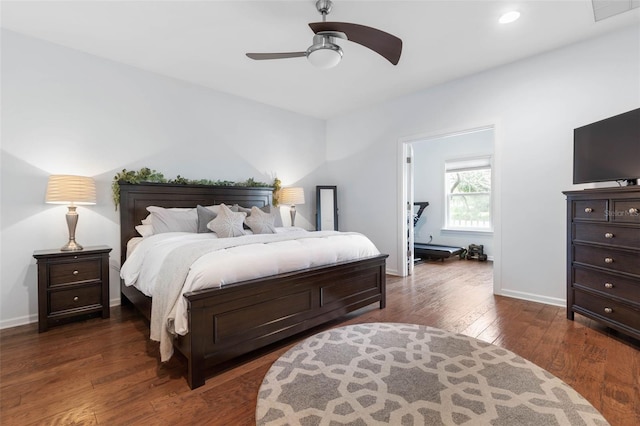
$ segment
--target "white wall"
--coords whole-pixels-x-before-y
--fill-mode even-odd
[[[180,175],[186,178],[241,181],[251,177],[264,182],[272,182],[276,174],[285,185],[304,186],[308,202],[298,207],[296,225],[312,229],[315,225],[315,185],[326,183],[321,172],[325,154],[325,122],[154,74],[3,30],[2,35],[2,74],[1,219],[0,328],[37,320],[37,278],[33,250],[60,247],[69,239],[64,215],[67,207],[43,204],[48,175],[56,173],[88,175],[97,179],[98,205],[77,208],[80,216],[76,234],[77,241],[84,246],[106,244],[111,246],[111,296],[113,304],[119,301],[119,218],[112,202],[110,185],[115,173],[123,169],[136,170],[145,166],[161,171],[168,179]],[[283,208],[285,225],[290,219]]]
[[[341,202],[341,226],[369,234],[382,251],[389,253],[388,266],[401,271],[397,242],[399,238],[398,225],[402,219],[398,212],[398,143],[415,135],[435,135],[495,124],[496,135],[495,158],[498,174],[496,181],[499,198],[496,215],[500,225],[495,234],[497,256],[494,265],[498,279],[497,293],[527,299],[556,304],[565,304],[565,199],[561,191],[583,188],[572,184],[572,132],[575,128],[640,106],[640,40],[637,27],[632,27],[605,36],[524,60],[329,120],[327,126],[327,166],[331,174],[342,183]]]
[[[110,186],[113,175],[122,168],[135,169],[148,165],[172,177],[242,180],[251,177],[268,182],[276,173],[286,185],[302,185],[307,190],[307,204],[299,206],[296,223],[313,229],[314,185],[337,185],[341,229],[365,232],[382,251],[390,254],[388,265],[391,272],[398,266],[398,143],[415,135],[437,135],[487,125],[495,125],[498,204],[496,214],[501,225],[495,235],[500,294],[559,304],[565,303],[565,202],[561,191],[581,188],[571,184],[572,129],[640,106],[640,44],[635,27],[446,84],[323,122],[133,68],[2,30],[2,114],[0,254],[0,328],[35,320],[37,311],[36,268],[32,250],[58,247],[66,242],[65,207],[43,204],[47,175],[54,173],[74,173],[95,176],[98,186],[98,205],[79,208],[78,241],[85,245],[112,245],[111,298],[118,300],[118,218],[111,201]]]
[[[470,158],[482,156],[493,156],[494,135],[493,128],[413,142],[414,201],[426,201],[430,203],[421,216],[414,229],[414,238],[416,243],[428,243],[433,236],[432,244],[467,247],[471,244],[480,244],[484,246],[484,253],[493,258],[493,232],[454,231],[442,229],[445,224],[444,163],[448,160]]]

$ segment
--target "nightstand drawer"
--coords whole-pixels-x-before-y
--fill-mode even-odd
[[[640,275],[640,253],[636,252],[626,252],[612,249],[579,245],[574,246],[574,258],[575,262],[587,265],[610,269],[610,270],[623,272],[638,275]]]
[[[623,304],[576,290],[574,297],[574,306],[580,307],[599,317],[609,321],[613,321],[634,329],[640,329],[640,311]]]
[[[616,297],[634,303],[640,304],[640,280],[629,278],[623,278],[613,274],[580,268],[574,268],[574,287],[582,287],[582,288],[603,293],[609,296]]]
[[[593,200],[578,200],[573,202],[572,216],[574,219],[581,220],[597,221],[606,222],[608,219],[607,215],[608,205],[608,200],[604,199],[595,199]]]
[[[94,306],[101,309],[102,301],[101,295],[102,287],[100,283],[95,285],[85,286],[53,291],[50,294],[50,313],[55,314],[64,311]]]
[[[66,263],[51,264],[49,270],[49,285],[50,287],[77,282],[96,280],[101,280],[101,259],[89,259],[87,260],[78,260],[74,262]]]

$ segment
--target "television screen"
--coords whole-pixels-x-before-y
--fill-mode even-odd
[[[574,155],[573,184],[583,183],[626,180],[630,184],[635,182],[640,176],[640,108],[625,113],[574,129]]]

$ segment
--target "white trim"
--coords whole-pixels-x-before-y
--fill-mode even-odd
[[[441,228],[441,232],[444,234],[453,234],[457,235],[461,234],[480,235],[485,236],[493,234],[493,229],[485,229],[463,228]]]
[[[30,315],[12,318],[7,319],[0,322],[0,329],[4,329],[19,326],[25,325],[38,322],[38,314],[30,314]]]
[[[566,299],[547,297],[536,294],[525,292],[509,290],[503,290],[499,293],[495,293],[496,295],[518,299],[534,302],[542,303],[543,304],[561,307],[566,307]]]

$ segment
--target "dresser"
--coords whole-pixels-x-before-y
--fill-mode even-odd
[[[40,250],[34,252],[33,257],[37,259],[38,279],[38,306],[39,332],[47,331],[49,327],[94,316],[109,317],[109,254],[112,248],[105,246],[93,246],[80,251]]]
[[[567,318],[573,321],[575,312],[600,322],[611,328],[640,339],[640,186],[626,186],[625,187],[564,192],[567,198]]]

